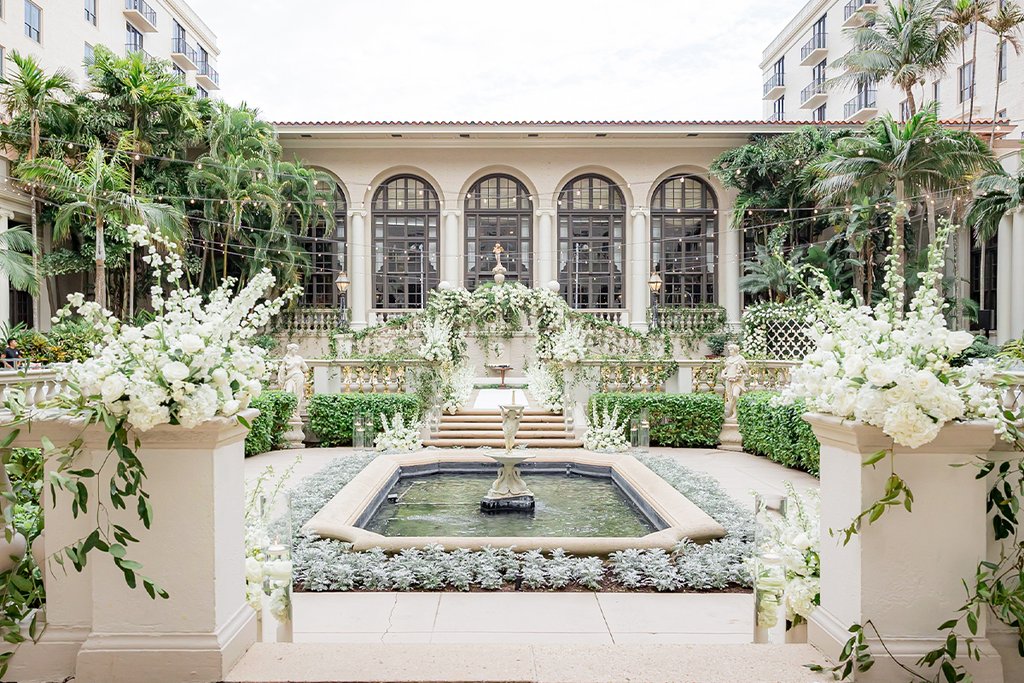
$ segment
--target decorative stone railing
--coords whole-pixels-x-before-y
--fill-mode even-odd
[[[574,309],[575,313],[591,315],[601,320],[612,323],[625,326],[629,326],[628,312],[624,309]]]
[[[386,323],[390,320],[419,313],[421,313],[423,309],[375,309],[370,312],[368,321],[370,325]]]
[[[270,325],[271,330],[283,330],[298,334],[323,334],[332,332],[347,325],[347,313],[344,309],[336,308],[296,308],[298,309],[285,310],[276,315]]]
[[[588,360],[581,363],[581,367],[589,369],[593,368],[596,372],[597,392],[624,392],[639,393],[662,392],[666,389],[670,372],[674,376],[672,360],[625,360]]]
[[[352,359],[306,360],[310,370],[306,388],[307,396],[317,393],[405,393],[409,385],[408,369],[423,365],[424,361],[418,359],[374,360]]]
[[[700,306],[698,307],[659,307],[657,318],[657,329],[674,333],[700,335],[702,338],[708,334],[724,329],[726,322],[726,313],[724,308],[716,306]],[[648,309],[648,322],[653,324],[652,310]]]
[[[45,368],[22,370],[0,370],[0,397],[5,401],[11,398],[13,392],[17,390],[23,391],[26,405],[31,406],[53,398],[63,390],[64,386],[62,382],[58,380],[58,367],[50,366]]]
[[[680,369],[680,391],[693,393],[702,392],[724,392],[724,384],[720,378],[724,359],[716,358],[714,359],[685,359],[677,361]],[[800,361],[770,360],[748,360],[749,370],[746,385],[747,390],[770,390],[777,391],[788,385],[792,368],[800,365]]]

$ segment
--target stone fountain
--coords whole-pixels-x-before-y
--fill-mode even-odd
[[[486,455],[496,461],[500,466],[497,477],[480,504],[482,511],[489,512],[516,511],[532,511],[535,506],[535,497],[523,480],[518,465],[533,456],[520,449],[517,453],[514,449],[516,437],[526,406],[515,404],[515,391],[513,391],[512,405],[499,406],[502,422],[505,452],[500,454],[487,452]]]

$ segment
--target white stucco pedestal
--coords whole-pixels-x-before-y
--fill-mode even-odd
[[[137,453],[146,470],[154,517],[151,529],[143,529],[134,511],[120,511],[120,519],[141,541],[129,550],[129,556],[143,564],[143,571],[171,594],[168,600],[151,600],[142,588],[130,589],[113,563],[100,557],[93,565],[93,627],[77,657],[76,683],[111,683],[137,681],[151,683],[220,682],[256,638],[256,614],[245,601],[244,570],[244,439],[248,430],[233,419],[218,419],[193,428],[160,426],[141,435],[142,444]]]
[[[724,419],[720,436],[718,449],[740,452],[743,450],[743,440],[739,428],[737,419],[734,417]]]
[[[894,447],[895,468],[914,494],[913,513],[894,506],[872,525],[866,523],[845,547],[838,532],[882,495],[891,470],[885,459],[872,468],[861,466],[865,458],[892,445],[892,440],[877,428],[822,414],[805,415],[821,445],[821,605],[809,618],[808,641],[835,661],[849,636],[848,626],[871,620],[885,639],[886,648],[902,663],[913,668],[920,656],[942,644],[937,626],[954,617],[966,598],[961,580],[973,578],[978,563],[986,558],[986,482],[975,478],[977,471],[974,467],[950,467],[988,454],[995,440],[992,424],[980,421],[946,426],[933,442],[917,449]],[[979,662],[960,657],[978,683],[1003,683],[1001,659],[987,640],[983,620],[974,641],[984,655]],[[855,675],[857,681],[886,682],[907,679],[907,674],[888,658],[868,628],[868,637],[877,662],[869,672]]]

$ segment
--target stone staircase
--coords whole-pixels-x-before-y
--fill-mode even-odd
[[[442,415],[439,429],[424,441],[424,446],[476,448],[484,447],[503,448],[504,444],[500,412],[496,409],[465,409],[451,415]],[[516,445],[531,448],[573,448],[582,447],[582,442],[572,433],[566,431],[564,415],[538,409],[526,409],[515,439]]]

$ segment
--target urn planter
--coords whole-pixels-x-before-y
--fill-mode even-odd
[[[898,446],[878,428],[828,415],[812,413],[804,416],[821,445],[821,603],[809,620],[807,640],[835,661],[849,636],[848,627],[871,620],[881,634],[888,649],[900,663],[915,669],[919,657],[944,642],[937,626],[954,617],[966,598],[962,580],[972,582],[978,563],[986,558],[987,520],[985,503],[988,486],[973,467],[953,467],[986,456],[996,440],[992,423],[981,421],[947,424],[933,442],[915,449]],[[894,506],[872,525],[866,522],[845,546],[838,530],[846,528],[857,515],[881,497],[891,472],[888,458],[866,468],[862,462],[877,451],[893,449],[894,468],[914,494],[913,512]],[[983,654],[979,662],[962,655],[957,663],[966,665],[977,683],[1003,683],[1001,659],[986,638],[984,619],[973,641]],[[908,675],[887,656],[870,628],[865,631],[877,662],[867,673],[855,675],[857,681],[887,682],[906,679]]]
[[[104,488],[91,479],[90,501],[104,500],[113,522],[127,527],[140,542],[128,547],[128,558],[142,563],[141,571],[169,593],[169,599],[151,599],[140,584],[132,590],[110,558],[96,552],[81,574],[69,567],[66,573],[51,562],[45,571],[47,598],[47,628],[39,644],[28,646],[14,658],[20,681],[53,680],[36,675],[39,657],[32,652],[51,640],[61,647],[61,666],[66,669],[74,652],[72,672],[77,683],[109,683],[145,681],[149,683],[205,683],[223,680],[256,638],[256,613],[245,601],[244,554],[244,440],[248,430],[235,419],[217,418],[191,429],[166,424],[139,434],[141,445],[135,452],[146,470],[146,485],[153,511],[152,527],[145,530],[134,509],[115,510]],[[34,446],[45,435],[59,447],[82,435],[85,443],[75,465],[98,467],[107,452],[108,433],[100,425],[83,428],[68,419],[32,422],[31,433],[19,438],[16,445]],[[96,520],[93,514],[73,518],[66,498],[46,504],[47,551],[52,552],[87,533]],[[245,411],[244,416],[251,422],[257,411]]]

